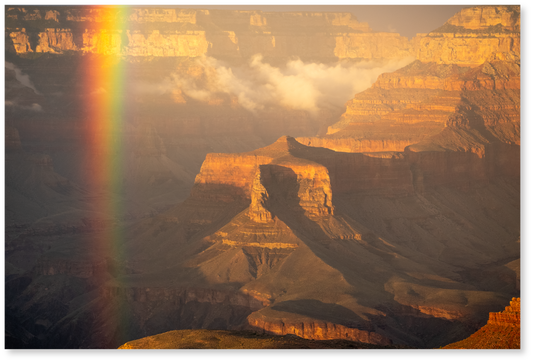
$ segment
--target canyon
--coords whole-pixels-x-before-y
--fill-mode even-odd
[[[435,348],[465,339],[486,323],[500,325],[514,318],[520,293],[520,6],[477,6],[464,9],[434,31],[408,39],[394,33],[377,33],[348,13],[281,13],[164,8],[6,7],[6,61],[14,66],[6,66],[6,348],[127,348],[143,342],[126,342],[175,330],[225,330],[257,336],[292,335],[312,341],[317,349],[322,341],[343,339],[347,343],[391,347]],[[375,62],[377,68],[396,62],[340,107],[321,107],[315,112],[281,103],[250,110],[251,98],[220,91],[213,85],[226,68],[236,74],[258,68],[283,67],[294,56],[305,62]],[[126,120],[118,136],[124,146],[123,161],[120,191],[110,191],[96,184],[87,146],[87,107],[101,90],[77,82],[94,60],[113,59],[129,69],[125,94]],[[124,211],[114,215],[98,206],[119,199]],[[112,245],[98,242],[112,231],[121,237]],[[230,338],[230,334],[202,337],[207,340]],[[511,308],[501,315],[492,313],[503,309],[512,299]],[[262,342],[254,348],[277,348]],[[264,56],[247,63],[256,52]]]
[[[464,340],[442,347],[445,349],[520,349],[520,298],[512,298],[510,305],[505,307],[504,311],[490,313],[487,324],[471,336]]]
[[[17,54],[40,53],[62,54],[69,51],[74,52],[105,54],[120,54],[135,57],[194,57],[207,55],[222,59],[248,58],[256,53],[275,58],[295,55],[303,59],[351,58],[370,59],[402,58],[414,52],[414,43],[396,33],[374,33],[367,23],[361,23],[349,13],[286,13],[255,11],[204,10],[147,7],[141,8],[133,6],[126,8],[62,8],[47,10],[40,7],[7,7],[6,12],[6,25],[11,46]],[[98,23],[110,24],[103,29],[98,29]],[[119,25],[126,23],[130,26],[122,30]]]

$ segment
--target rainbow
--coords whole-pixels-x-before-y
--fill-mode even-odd
[[[92,199],[93,207],[102,218],[97,221],[100,232],[92,233],[94,239],[92,242],[98,251],[93,265],[119,259],[124,255],[124,237],[121,225],[125,212],[122,195],[124,186],[123,159],[124,154],[123,130],[127,115],[125,82],[127,75],[127,63],[122,58],[122,40],[126,33],[128,6],[99,6],[98,9],[103,9],[104,16],[99,28],[91,30],[97,33],[97,43],[83,55],[83,62],[81,67],[84,86],[92,92],[84,106],[86,138],[86,150],[85,164],[91,174],[90,187],[90,195],[97,195]],[[105,337],[111,345],[124,342],[126,321],[128,310],[126,303],[116,298],[112,305],[102,306],[102,301],[95,306],[94,315],[104,319],[95,323],[95,328],[105,327]],[[104,272],[100,284],[104,285],[108,280]],[[120,267],[113,266],[118,274],[122,274]],[[117,287],[121,287],[121,281],[116,279]]]

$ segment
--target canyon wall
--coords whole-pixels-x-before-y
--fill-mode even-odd
[[[249,325],[249,329],[269,334],[282,335],[291,334],[308,339],[320,340],[341,339],[384,346],[390,345],[391,341],[387,338],[375,332],[359,329],[322,321],[305,321],[299,322],[293,321],[266,321],[263,319],[250,316],[247,320]]]
[[[488,7],[478,6],[464,9],[446,22],[442,27],[435,30],[426,35],[420,34],[416,37],[419,39],[417,54],[417,59],[426,62],[434,62],[438,64],[454,64],[464,66],[472,66],[481,64],[494,53],[501,55],[508,59],[520,58],[520,6],[514,6],[496,6]]]
[[[506,306],[504,311],[500,312],[490,312],[488,321],[486,325],[466,339],[453,343],[443,347],[445,349],[520,349],[521,344],[520,313],[520,298],[512,298],[509,306]]]
[[[254,11],[192,10],[175,8],[97,7],[74,8],[8,7],[6,11],[6,36],[16,54],[39,53],[61,54],[69,51],[74,52],[114,55],[153,57],[196,57],[204,55],[228,59],[247,58],[260,52],[265,57],[278,57],[298,56],[302,58],[329,59],[355,58],[360,59],[400,59],[414,55],[415,47],[413,42],[395,33],[373,33],[368,24],[359,22],[349,13],[313,13],[309,12],[285,13]]]
[[[407,143],[413,144],[438,134],[453,121],[455,113],[462,108],[479,111],[481,118],[488,119],[494,106],[505,113],[514,112],[512,123],[516,124],[519,112],[520,66],[520,8],[516,6],[478,6],[464,9],[447,22],[444,26],[426,35],[420,35],[415,38],[416,48],[416,61],[397,71],[380,75],[372,87],[358,94],[346,104],[346,110],[339,121],[328,128],[327,135],[321,139],[302,139],[302,143],[346,151],[358,152],[402,151]],[[501,141],[517,143],[516,131],[512,140],[506,139]],[[488,99],[496,104],[486,104]],[[500,120],[500,124],[510,122]],[[489,122],[483,122],[490,127]]]
[[[380,75],[372,87],[358,94],[346,104],[346,110],[339,121],[328,128],[328,134],[319,138],[298,138],[302,143],[341,151],[359,152],[402,151],[409,144],[414,144],[438,134],[447,127],[457,126],[457,118],[463,119],[462,126],[468,123],[472,126],[499,127],[509,128],[519,124],[520,63],[495,60],[488,58],[486,63],[472,68],[464,68],[453,65],[439,65],[417,61],[395,72]],[[519,138],[515,129],[510,138],[501,132],[498,136],[502,141],[517,143]],[[465,118],[478,118],[477,123],[464,121]],[[497,111],[501,118],[497,120],[495,116]]]
[[[506,306],[504,311],[500,312],[493,312],[489,313],[489,319],[487,324],[492,325],[506,326],[509,325],[516,326],[520,327],[520,317],[521,313],[520,302],[520,298],[513,298],[511,301],[509,306]]]
[[[263,210],[265,200],[280,192],[270,188],[275,184],[276,188],[284,190],[285,194],[278,196],[286,199],[296,197],[300,206],[308,212],[318,215],[333,213],[332,199],[340,194],[371,193],[397,195],[410,194],[441,186],[468,187],[476,184],[488,182],[496,177],[518,177],[520,169],[519,164],[519,148],[510,145],[490,146],[480,154],[472,151],[463,152],[423,151],[408,146],[405,152],[374,152],[366,153],[334,152],[328,149],[309,147],[301,144],[293,138],[284,136],[270,146],[244,154],[208,154],[196,179],[191,195],[196,200],[223,200],[230,202],[238,199],[250,201],[258,213],[257,218],[268,217]],[[280,151],[281,145],[286,146],[286,151]]]
[[[81,219],[85,225],[74,235],[57,235],[57,229],[39,228],[50,216],[49,210],[32,219],[41,221],[31,229],[41,234],[25,235],[14,223],[8,244],[11,293],[6,311],[10,324],[33,332],[30,343],[24,330],[7,328],[28,347],[116,347],[120,315],[132,332],[126,340],[177,328],[250,328],[269,333],[292,333],[309,339],[340,338],[384,345],[392,341],[426,348],[470,330],[483,310],[506,301],[520,289],[506,264],[520,259],[520,62],[513,54],[516,41],[513,8],[492,7],[490,11],[465,11],[442,30],[420,38],[419,59],[395,73],[383,74],[371,88],[353,97],[340,121],[323,137],[294,138],[285,136],[268,146],[250,152],[208,153],[187,200],[124,227],[124,254],[102,259],[93,239],[103,221],[94,215]],[[36,54],[72,52],[156,57],[213,55],[238,59],[261,49],[271,56],[382,58],[411,55],[411,43],[395,35],[375,33],[346,14],[234,12],[166,9],[107,10],[103,9],[7,9],[9,50],[30,58]],[[219,122],[205,123],[177,107],[187,120],[179,124],[169,117],[152,128],[138,127],[132,141],[134,163],[127,176],[161,189],[166,184],[171,197],[178,187],[168,179],[186,179],[165,158],[173,153],[177,159],[194,146],[208,151],[214,144],[195,137],[206,133],[218,135],[221,142],[236,148],[218,108],[206,115]],[[50,209],[45,194],[61,203],[53,215],[61,221],[85,206],[67,203],[56,194],[68,195],[67,200],[88,200],[86,193],[71,193],[68,182],[54,173],[55,160],[46,155],[20,156],[20,148],[40,146],[19,141],[31,132],[20,127],[6,128],[6,187],[27,186]],[[461,47],[463,27],[481,44],[469,55],[450,56],[439,47],[443,39]],[[230,126],[244,139],[251,126],[239,115]],[[48,122],[59,130],[73,122],[52,122],[35,117],[28,129]],[[515,316],[490,315],[494,325],[516,322]],[[43,57],[62,71],[61,58],[67,70],[69,57]],[[85,256],[94,254],[95,262],[77,261],[70,250]],[[430,61],[423,57],[430,52],[445,52]],[[112,28],[125,18],[130,28]],[[10,200],[11,209],[21,204],[19,196]],[[50,74],[45,66],[31,74]],[[308,34],[298,33],[304,27],[315,29]],[[281,123],[290,118],[273,117]],[[43,75],[41,83],[52,83]]]
[[[519,178],[520,171],[520,8],[515,6],[479,6],[464,9],[452,18],[442,27],[426,35],[417,37],[417,60],[396,72],[382,74],[372,86],[346,103],[346,111],[335,124],[328,127],[327,133],[318,137],[298,137],[298,142],[313,147],[322,147],[341,152],[373,153],[378,152],[402,152],[410,166],[414,189],[421,192],[424,188],[448,185],[465,185],[484,182],[501,176]],[[452,55],[448,54],[451,48],[455,49]]]

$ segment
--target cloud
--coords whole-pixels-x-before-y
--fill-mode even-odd
[[[37,112],[41,112],[43,110],[41,105],[37,104],[38,103],[34,103],[29,107],[27,109]]]
[[[39,95],[41,94],[35,87],[31,81],[29,75],[25,74],[23,74],[21,70],[12,63],[6,61],[5,64],[5,68],[12,70],[15,72],[15,76],[16,78],[22,85],[31,89],[37,94]]]
[[[34,103],[30,106],[21,105],[15,101],[11,100],[6,100],[4,103],[6,107],[15,107],[20,109],[32,111],[37,112],[42,112],[43,110],[42,106],[38,103]]]
[[[356,94],[370,87],[381,73],[393,71],[411,62],[413,58],[381,63],[370,61],[343,61],[332,64],[308,63],[298,60],[289,61],[282,67],[275,67],[263,61],[262,55],[255,55],[244,66],[232,67],[219,60],[209,57],[200,58],[197,63],[203,74],[192,72],[196,75],[175,74],[156,84],[150,83],[139,83],[132,88],[138,94],[160,94],[169,93],[178,88],[189,97],[204,102],[225,95],[236,98],[242,107],[252,112],[256,112],[269,107],[283,107],[296,110],[305,110],[312,114],[324,108],[340,108]]]

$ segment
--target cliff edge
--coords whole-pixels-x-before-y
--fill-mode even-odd
[[[505,307],[505,310],[501,312],[491,312],[486,325],[469,337],[461,341],[450,344],[441,348],[446,349],[520,349],[520,339],[520,298],[513,298],[509,306]]]

